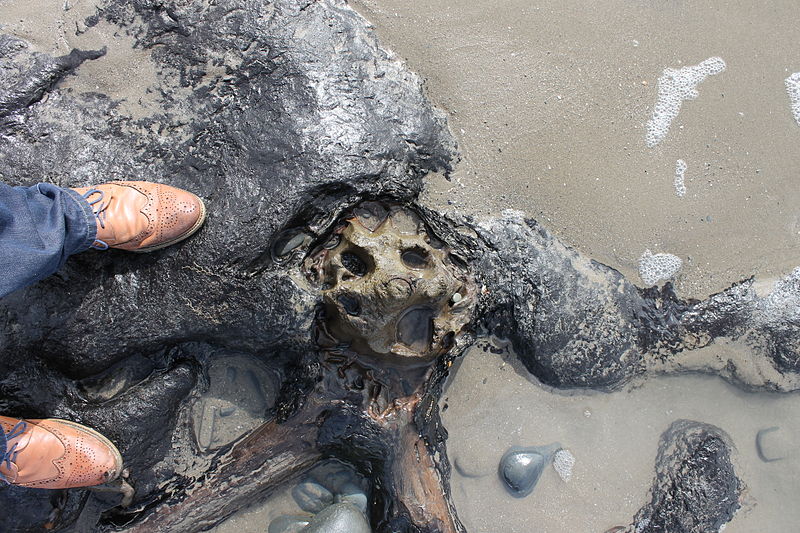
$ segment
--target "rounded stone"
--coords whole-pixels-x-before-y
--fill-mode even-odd
[[[334,499],[338,503],[348,503],[358,508],[362,513],[366,513],[368,502],[367,496],[361,488],[352,483],[349,483],[341,487],[341,489]]]
[[[288,254],[303,244],[307,234],[300,232],[290,236],[288,235],[283,237],[276,242],[275,253],[280,257]]]
[[[308,526],[302,530],[302,533],[371,533],[371,529],[364,515],[354,506],[348,503],[337,503],[328,507],[314,517]]]
[[[410,282],[402,278],[392,278],[387,283],[387,291],[389,296],[396,301],[403,301],[409,299],[413,292]]]
[[[318,513],[333,502],[334,498],[333,494],[327,489],[318,483],[307,481],[296,485],[292,491],[293,498],[302,510],[312,513]]]
[[[351,470],[347,468],[342,468],[326,475],[324,478],[317,478],[317,480],[321,482],[333,492],[338,493],[342,492],[342,489],[348,485],[358,483],[358,476]]]
[[[521,498],[530,494],[533,490],[547,464],[550,457],[533,448],[511,448],[503,456],[499,465],[499,475],[510,492],[513,496]]]
[[[268,530],[268,533],[300,533],[309,523],[310,518],[306,516],[293,516],[283,515],[285,516],[280,516],[270,522]]]

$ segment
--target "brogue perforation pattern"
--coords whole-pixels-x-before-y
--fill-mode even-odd
[[[127,243],[125,247],[139,247],[145,240],[149,240],[146,247],[157,246],[162,243],[178,239],[196,226],[198,219],[202,214],[200,208],[196,202],[183,199],[178,195],[184,191],[160,184],[151,184],[151,188],[145,188],[134,182],[118,182],[117,184],[133,188],[147,197],[147,203],[139,210],[148,220],[148,226]]]
[[[89,428],[68,421],[53,419],[27,420],[28,425],[21,438],[28,434],[30,439],[20,451],[14,462],[19,473],[12,483],[28,487],[54,489],[91,486],[97,485],[113,479],[118,475],[122,465],[122,459],[113,444]],[[7,420],[0,423],[7,434],[11,428]],[[41,460],[47,461],[47,465],[40,463]]]
[[[80,435],[75,440],[74,450],[66,456],[69,461],[69,470],[70,474],[68,480],[69,484],[74,485],[88,485],[93,484],[103,478],[103,473],[102,468],[99,468],[97,455],[95,451],[88,441],[85,435]]]
[[[156,200],[159,195],[160,185],[155,185],[156,191],[155,195],[151,192],[138,185],[134,182],[118,182],[117,185],[126,186],[134,189],[148,198],[146,204],[140,211],[147,219],[148,223],[146,227],[125,244],[138,246],[149,236],[153,233],[157,216],[157,211],[155,207]]]

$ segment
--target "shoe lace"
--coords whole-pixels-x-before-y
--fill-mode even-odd
[[[98,222],[103,230],[105,227],[106,210],[108,207],[110,202],[103,203],[104,198],[104,194],[100,189],[92,188],[82,195],[93,208],[93,212]],[[107,243],[97,238],[90,248],[101,250],[106,250],[110,247]],[[100,196],[90,201],[90,197],[96,194]],[[93,207],[99,203],[97,208]]]
[[[18,453],[16,449],[19,443],[15,443],[9,450],[7,442],[23,434],[27,427],[27,423],[24,421],[20,421],[8,433],[4,433],[0,428],[0,466],[5,463],[6,468],[11,469],[11,463],[15,461]],[[10,483],[2,473],[0,471],[0,481]]]

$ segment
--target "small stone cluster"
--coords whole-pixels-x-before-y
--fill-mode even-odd
[[[366,517],[368,498],[365,488],[365,480],[343,465],[336,463],[329,463],[318,468],[307,478],[292,489],[292,497],[303,513],[279,516],[270,523],[267,533],[372,533]]]

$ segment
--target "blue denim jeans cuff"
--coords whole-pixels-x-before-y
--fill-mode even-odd
[[[78,229],[79,231],[78,235],[71,244],[76,248],[73,250],[67,250],[70,255],[84,251],[90,248],[96,239],[97,229],[96,217],[91,206],[86,199],[73,189],[64,188],[68,195],[75,203],[82,214],[85,224],[81,224]]]

